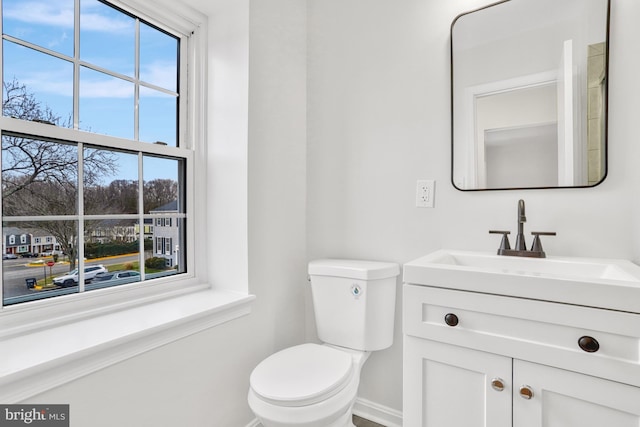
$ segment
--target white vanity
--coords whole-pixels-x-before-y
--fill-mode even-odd
[[[403,311],[404,363],[403,413],[404,427],[640,427],[640,267],[628,261],[549,257],[540,259],[499,256],[486,253],[441,250],[404,265]]]

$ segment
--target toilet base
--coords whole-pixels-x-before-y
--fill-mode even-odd
[[[313,424],[313,427],[355,427],[353,420],[353,415],[350,407],[350,410],[346,413],[335,420],[329,424]],[[293,427],[293,424],[287,424],[275,423],[257,418],[261,422],[260,427]]]
[[[355,427],[352,420],[353,419],[353,415],[351,410],[353,408],[350,408],[350,410],[345,414],[338,419],[333,422],[328,426],[326,427]]]
[[[346,427],[355,427],[355,425],[353,422],[353,415],[351,410],[350,410],[347,415],[346,418],[346,424],[342,424]]]
[[[359,380],[354,383],[347,392],[350,396],[345,403],[344,396],[335,396],[327,401],[323,402],[319,405],[313,405],[305,407],[279,407],[271,405],[263,401],[256,397],[251,389],[249,393],[249,405],[261,423],[262,427],[355,427],[352,420],[353,416],[352,410],[355,402],[355,394]]]

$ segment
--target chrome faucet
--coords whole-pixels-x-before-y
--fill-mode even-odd
[[[518,201],[517,224],[517,232],[515,248],[511,249],[508,237],[511,231],[491,230],[488,233],[495,234],[502,234],[503,236],[500,246],[497,252],[498,255],[546,258],[546,254],[543,250],[540,238],[541,235],[556,236],[556,232],[532,232],[534,239],[531,249],[527,251],[524,233],[524,223],[526,222],[525,203],[522,199]]]
[[[525,204],[524,200],[520,199],[518,203],[518,211],[517,216],[518,232],[515,245],[515,250],[526,251],[526,245],[524,233],[524,222],[526,222],[525,208]]]

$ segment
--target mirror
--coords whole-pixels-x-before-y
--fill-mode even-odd
[[[605,178],[607,169],[607,72],[608,64],[609,0],[505,0],[458,16],[451,25],[452,95],[452,182],[458,190],[515,189],[595,186]]]

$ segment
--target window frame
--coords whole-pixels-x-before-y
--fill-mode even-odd
[[[108,3],[180,38],[179,74],[180,80],[179,132],[176,147],[153,144],[86,132],[0,116],[0,131],[45,137],[76,142],[80,149],[86,144],[156,155],[183,159],[187,164],[185,175],[184,191],[186,219],[186,273],[118,286],[60,296],[0,307],[0,338],[51,327],[67,322],[161,300],[171,296],[175,297],[210,288],[206,279],[205,269],[195,267],[207,256],[194,248],[195,228],[204,214],[195,210],[195,198],[206,200],[206,185],[196,184],[206,182],[206,120],[207,18],[199,12],[168,0],[162,0],[153,5],[147,4],[142,0],[109,0]],[[76,220],[102,219],[99,215],[75,215]],[[143,212],[133,216],[140,221],[140,231],[144,228]],[[84,245],[79,246],[79,257],[84,257]],[[141,232],[140,241],[143,246],[144,236]],[[68,216],[63,219],[73,220],[75,216]],[[4,299],[0,286],[0,300]],[[82,284],[84,271],[80,270]]]

